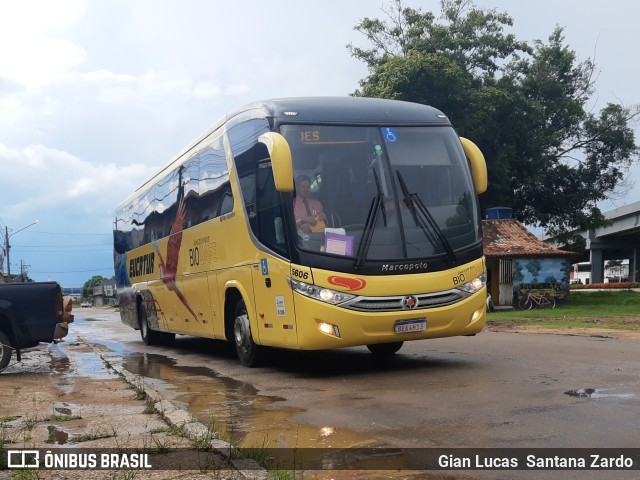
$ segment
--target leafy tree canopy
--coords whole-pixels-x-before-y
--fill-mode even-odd
[[[628,168],[639,157],[633,129],[640,108],[609,103],[598,112],[593,111],[592,97],[597,74],[596,65],[590,60],[579,62],[575,52],[565,45],[562,28],[557,27],[545,41],[523,42],[504,31],[514,23],[507,14],[478,8],[469,0],[441,0],[441,16],[404,6],[401,0],[394,0],[383,9],[384,19],[363,19],[354,28],[365,36],[372,48],[347,47],[353,56],[367,64],[370,72],[353,95],[397,99],[433,105],[446,113],[461,135],[474,140],[485,154],[489,173],[489,189],[480,197],[483,208],[502,205],[512,207],[516,218],[527,224],[544,227],[551,235],[561,234],[568,241],[572,230],[600,226],[606,222],[596,203],[618,193]]]
[[[95,275],[85,282],[82,288],[82,296],[86,298],[90,296],[93,292],[93,287],[108,279],[104,277],[99,275]]]

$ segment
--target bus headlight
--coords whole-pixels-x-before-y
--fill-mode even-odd
[[[486,277],[487,279],[486,272],[481,275],[470,281],[462,285],[455,287],[458,289],[466,292],[471,294],[475,293],[481,289],[486,285]]]
[[[337,305],[356,297],[350,294],[316,286],[287,277],[287,280],[293,290],[305,296],[330,304]]]

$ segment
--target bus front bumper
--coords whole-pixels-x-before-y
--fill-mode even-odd
[[[332,305],[294,293],[299,347],[304,350],[330,349],[343,347],[407,341],[443,337],[474,335],[483,329],[486,318],[486,291],[484,287],[480,291],[454,304],[435,308],[386,312],[360,312]],[[401,332],[402,329],[413,329],[417,330]]]

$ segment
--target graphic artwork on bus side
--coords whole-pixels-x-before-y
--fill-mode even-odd
[[[159,257],[160,269],[160,278],[167,287],[169,291],[173,291],[197,322],[198,317],[176,284],[176,275],[179,256],[186,213],[184,198],[181,198],[179,204],[175,220],[171,229],[169,240],[167,246],[166,263],[163,257],[156,242],[152,243]]]

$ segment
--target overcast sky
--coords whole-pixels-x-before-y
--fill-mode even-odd
[[[354,91],[367,72],[364,65],[350,56],[345,46],[350,42],[366,48],[365,38],[352,29],[362,17],[382,17],[381,1],[367,0],[308,2],[290,0],[217,2],[201,0],[157,1],[94,0],[16,1],[0,1],[0,227],[9,226],[12,273],[19,273],[21,261],[29,266],[29,275],[36,280],[54,279],[66,286],[80,286],[93,275],[113,276],[111,236],[112,216],[116,205],[162,165],[227,112],[254,100],[291,96],[346,95]],[[503,0],[477,0],[479,6],[508,12],[514,19],[513,33],[521,40],[547,39],[556,25],[565,27],[566,41],[581,59],[594,58],[600,70],[593,107],[597,110],[608,101],[620,101],[628,105],[639,104],[640,66],[636,40],[640,3],[628,1],[540,0],[534,3]],[[629,178],[638,185],[605,209],[640,200],[640,173],[634,169]],[[439,13],[438,0],[406,0],[407,5]],[[19,231],[38,218],[38,224]]]

